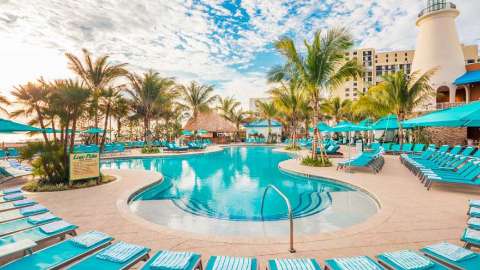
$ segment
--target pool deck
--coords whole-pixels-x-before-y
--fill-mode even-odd
[[[293,254],[288,253],[288,236],[279,239],[263,238],[243,238],[221,237],[213,235],[200,235],[174,230],[151,223],[131,213],[126,203],[132,193],[162,179],[161,174],[152,171],[136,170],[104,170],[105,174],[117,175],[118,181],[92,188],[50,193],[29,194],[29,196],[46,206],[55,214],[80,227],[79,231],[98,230],[114,236],[116,240],[122,240],[150,247],[154,251],[162,249],[193,251],[201,253],[205,261],[212,255],[256,256],[264,267],[268,258],[291,257],[310,257],[318,259],[322,262],[326,258],[360,255],[368,255],[373,256],[381,252],[402,249],[418,249],[432,243],[443,241],[461,244],[459,240],[466,223],[467,200],[480,197],[480,189],[462,188],[450,186],[435,185],[429,192],[419,182],[400,162],[397,156],[386,156],[384,169],[376,175],[368,171],[356,171],[352,173],[337,171],[335,166],[330,168],[313,168],[301,166],[296,159],[284,161],[279,166],[283,169],[311,175],[330,178],[354,185],[368,192],[377,199],[381,207],[378,213],[363,223],[336,232],[296,237],[295,246],[297,253]],[[336,162],[343,159],[332,159]],[[216,147],[210,150],[220,149]]]

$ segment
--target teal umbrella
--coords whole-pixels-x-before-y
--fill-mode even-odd
[[[329,132],[331,128],[330,126],[323,122],[319,122],[317,125],[318,130],[321,132]]]
[[[462,106],[451,108],[433,112],[416,118],[405,121],[403,123],[405,127],[480,127],[480,101],[476,101]]]
[[[23,132],[30,132],[41,131],[41,129],[28,125],[20,123],[5,119],[0,118],[0,132],[3,133]]]
[[[259,132],[257,130],[253,129],[251,130],[250,131],[249,129],[248,134],[259,134]]]
[[[335,132],[346,132],[357,131],[361,131],[362,129],[362,127],[354,124],[348,121],[341,121],[334,127],[330,128],[330,130],[328,131]]]
[[[89,128],[89,129],[82,131],[81,132],[81,133],[88,134],[96,134],[103,133],[104,131],[103,129],[97,128]]]
[[[361,130],[372,130],[372,126],[373,122],[370,118],[366,118],[368,119],[365,119],[359,122],[358,125],[359,126],[363,129]]]
[[[193,134],[194,133],[188,130],[183,130],[182,133],[182,135],[187,136],[192,136]]]
[[[209,132],[203,129],[199,129],[201,130],[197,130],[197,134],[200,135],[204,135],[208,133]]]
[[[43,129],[44,132],[48,134],[50,134],[54,133],[54,130],[51,128],[47,128]],[[55,128],[55,133],[60,133],[63,131],[56,129]],[[67,130],[68,133],[72,133],[72,130],[70,129]]]
[[[375,130],[389,130],[398,129],[399,127],[398,117],[395,115],[391,114],[380,119],[372,125],[372,129]]]

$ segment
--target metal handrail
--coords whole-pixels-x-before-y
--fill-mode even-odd
[[[280,191],[277,187],[271,184],[269,184],[265,189],[262,197],[261,206],[261,211],[262,221],[263,219],[263,215],[264,203],[267,192],[270,188],[277,192],[285,202],[287,207],[290,226],[290,245],[289,252],[291,253],[295,253],[296,251],[293,246],[293,241],[294,243],[293,236],[293,215],[291,205],[289,200],[284,193]]]
[[[448,2],[441,2],[432,5],[424,9],[419,13],[418,17],[422,17],[424,15],[428,13],[445,9],[456,9],[456,5],[454,3]]]

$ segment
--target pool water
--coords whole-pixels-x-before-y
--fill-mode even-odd
[[[349,211],[353,213],[357,210],[363,211],[362,205],[367,205],[365,215],[353,214],[355,220],[363,220],[370,215],[376,212],[376,205],[371,198],[362,192],[345,185],[323,179],[313,179],[282,172],[278,167],[279,162],[293,158],[288,154],[275,151],[270,147],[229,147],[221,151],[212,153],[196,155],[154,158],[139,158],[108,160],[102,162],[102,168],[127,168],[153,170],[162,173],[165,177],[163,181],[145,190],[135,197],[132,202],[136,211],[141,212],[146,210],[157,211],[160,204],[154,204],[158,202],[169,201],[184,212],[198,216],[231,221],[265,221],[286,220],[288,214],[285,203],[279,195],[270,188],[266,194],[263,212],[261,208],[263,195],[267,186],[274,185],[285,194],[291,204],[294,218],[304,218],[316,215],[325,211],[332,215],[332,207],[338,202],[333,198],[347,198],[352,199],[352,194],[356,194],[355,199],[360,201],[359,208],[355,210],[355,204],[349,204]],[[344,216],[336,219],[345,219]],[[341,206],[346,203],[340,202]]]

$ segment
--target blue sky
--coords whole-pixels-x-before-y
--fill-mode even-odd
[[[80,1],[28,0],[0,0],[0,42],[2,49],[0,53],[0,91],[6,95],[13,86],[43,76],[49,80],[74,76],[66,69],[65,51],[79,54],[81,48],[86,48],[96,54],[108,53],[114,61],[129,63],[131,70],[138,72],[153,68],[164,76],[175,77],[180,83],[194,80],[215,85],[218,93],[224,95],[232,95],[246,103],[249,97],[264,96],[269,87],[264,79],[267,69],[283,61],[273,48],[272,43],[282,36],[287,35],[295,39],[299,44],[306,38],[310,38],[315,31],[335,26],[344,26],[350,28],[358,47],[373,47],[380,50],[395,49],[414,49],[416,35],[415,18],[426,1],[412,0],[267,0],[207,1],[193,0],[182,1],[170,0],[153,1],[147,0],[84,0]],[[480,9],[480,1],[466,0],[456,0],[462,15],[458,19],[460,39],[466,44],[480,44],[480,29],[477,16]]]

